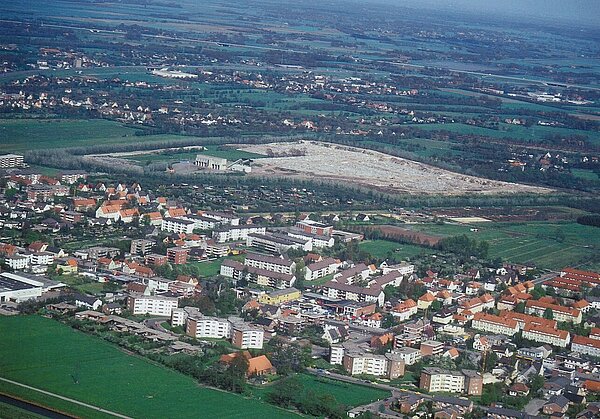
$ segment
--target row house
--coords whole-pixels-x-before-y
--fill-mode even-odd
[[[517,321],[513,319],[507,319],[503,317],[484,313],[476,313],[472,321],[472,327],[475,329],[497,334],[503,334],[508,336],[512,336],[517,333],[519,329]]]
[[[523,330],[523,338],[537,342],[565,348],[570,343],[570,335],[568,331],[554,329],[547,327],[530,324],[526,324]]]
[[[570,322],[576,324],[582,323],[582,315],[580,311],[576,309],[562,306],[557,304],[549,303],[537,300],[531,300],[526,302],[525,311],[528,314],[533,314],[539,316],[543,316],[546,310],[551,310],[553,314],[554,319],[560,322]]]

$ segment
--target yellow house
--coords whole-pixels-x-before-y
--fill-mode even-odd
[[[419,298],[417,302],[417,308],[421,310],[424,310],[429,308],[435,299],[435,298],[432,293],[426,292],[425,294],[420,297]]]
[[[65,263],[61,265],[57,265],[57,271],[62,271],[62,274],[75,274],[78,272],[78,268],[77,261],[74,259],[70,259],[65,262]]]
[[[301,297],[301,292],[297,289],[292,287],[280,290],[276,290],[258,297],[258,302],[262,304],[278,305],[283,303],[297,299]]]

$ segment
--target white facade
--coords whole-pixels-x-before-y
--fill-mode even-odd
[[[430,376],[429,392],[435,392],[462,393],[464,389],[465,385],[465,377],[461,374],[456,374],[449,372],[443,372],[432,374]]]
[[[527,325],[522,334],[523,338],[536,342],[549,344],[554,346],[563,347],[563,348],[567,346],[570,340],[570,336],[568,332],[564,331],[554,330],[548,330],[532,327],[527,327]]]
[[[178,308],[178,298],[174,297],[150,296],[141,295],[139,296],[130,296],[128,299],[128,309],[135,315],[142,314],[148,314],[158,316],[171,317],[173,309]]]
[[[169,232],[176,233],[192,234],[194,229],[195,223],[192,221],[180,219],[172,218],[164,218],[161,223],[161,230]]]
[[[419,361],[422,357],[420,351],[414,348],[406,347],[396,349],[392,352],[397,355],[404,361],[406,365],[412,365]]]
[[[29,258],[25,256],[19,255],[13,255],[15,256],[8,257],[4,260],[10,268],[14,270],[22,270],[26,269],[29,265]]]
[[[191,336],[198,338],[231,338],[231,323],[226,319],[224,319],[213,317],[198,316],[198,317],[189,318],[186,325],[186,333]]]
[[[472,328],[489,332],[495,334],[503,334],[508,336],[512,336],[517,333],[519,329],[516,321],[512,320],[505,320],[501,318],[495,319],[496,316],[486,315],[481,316],[477,315],[472,322]]]
[[[233,331],[232,341],[233,345],[241,349],[263,349],[264,334],[264,330],[256,328],[238,327],[234,326]]]
[[[330,345],[330,364],[335,365],[342,365],[343,361],[344,351],[345,353],[344,347],[340,345],[338,346],[334,345]]]
[[[54,261],[54,256],[52,253],[46,252],[36,252],[29,255],[31,265],[51,265]]]
[[[256,226],[232,226],[232,227],[222,231],[217,231],[213,233],[213,238],[219,243],[223,243],[228,241],[232,241],[247,240],[249,234],[266,234],[266,227]]]
[[[258,255],[252,254],[248,254],[245,259],[244,264],[247,266],[251,266],[256,268],[263,269],[268,271],[282,273],[287,274],[291,274],[294,272],[296,264],[292,261],[288,259],[284,259],[270,256]]]

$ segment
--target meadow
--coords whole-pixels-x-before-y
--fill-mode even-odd
[[[364,250],[376,258],[383,259],[390,257],[397,259],[401,259],[412,258],[416,256],[434,252],[430,249],[417,245],[403,244],[391,241],[383,240],[368,240],[360,243],[359,246],[360,250]]]
[[[95,145],[100,141],[104,144],[118,144],[128,142],[146,141],[142,137],[136,136],[137,130],[123,125],[119,123],[100,119],[84,120],[62,119],[0,119],[0,152],[21,152],[34,149],[45,149]]]
[[[202,154],[217,157],[225,158],[231,161],[234,161],[240,159],[251,159],[264,158],[264,155],[237,150],[234,147],[230,148],[224,148],[215,145],[206,146],[206,150],[202,151],[198,150],[188,151],[174,151],[155,153],[141,154],[129,156],[127,160],[132,160],[143,164],[159,162],[177,162],[185,160],[193,161],[198,154]]]
[[[12,317],[0,317],[0,331],[3,337],[0,347],[0,373],[2,377],[62,395],[132,417],[158,418],[171,417],[196,417],[247,418],[250,411],[256,417],[291,417],[293,413],[279,409],[263,402],[201,386],[193,379],[138,357],[127,354],[118,348],[98,338],[83,334],[53,320],[37,316],[16,316]],[[84,417],[107,417],[103,414],[0,381],[0,391]]]
[[[471,238],[487,241],[490,245],[489,257],[494,258],[498,257],[508,261],[520,263],[531,263],[541,268],[552,269],[559,269],[566,266],[579,266],[583,268],[596,269],[600,268],[600,262],[598,258],[600,247],[600,229],[571,222],[554,222],[543,221],[539,222],[524,222],[520,223],[500,222],[472,224],[418,224],[411,226],[413,229],[431,234],[445,237],[465,234]]]

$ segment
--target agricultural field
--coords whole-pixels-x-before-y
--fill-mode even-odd
[[[391,241],[383,240],[368,240],[360,243],[359,246],[360,250],[364,250],[376,258],[383,259],[390,257],[397,259],[409,259],[422,254],[432,253],[432,250],[418,245],[403,244]]]
[[[499,257],[508,261],[522,263],[531,263],[541,268],[552,269],[559,269],[569,265],[595,269],[599,266],[598,255],[600,251],[600,229],[571,222],[541,222],[509,223],[500,222],[496,223],[482,223],[466,225],[462,224],[419,224],[411,226],[415,230],[445,237],[465,234],[469,237],[487,241],[490,245],[490,257],[494,258]]]
[[[0,119],[0,153],[15,152],[21,152],[33,149],[46,149],[96,145],[100,141],[105,144],[117,144],[128,142],[144,141],[141,137],[135,136],[136,129],[124,126],[120,123],[104,120],[39,119]]]
[[[198,417],[199,412],[208,417],[245,418],[250,410],[258,417],[291,417],[291,413],[259,401],[224,392],[202,387],[193,379],[138,357],[127,354],[116,347],[100,339],[77,332],[67,326],[52,320],[37,316],[16,316],[12,317],[0,317],[0,328],[3,336],[0,348],[0,373],[2,377],[133,417],[157,418],[172,417]],[[0,381],[0,391],[84,417],[106,417],[103,415],[45,395]]]

